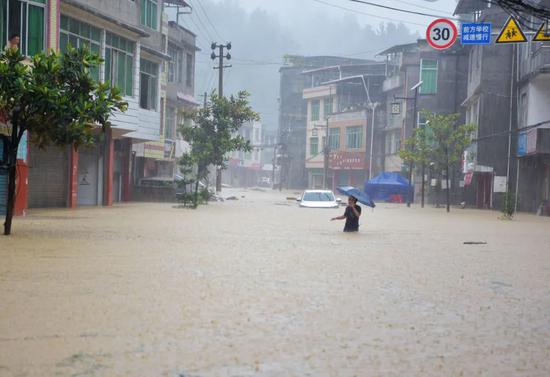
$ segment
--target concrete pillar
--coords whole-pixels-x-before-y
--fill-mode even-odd
[[[128,202],[131,200],[132,168],[131,159],[132,161],[132,139],[125,139],[123,142],[123,149],[122,172],[121,178],[122,190],[122,202]]]
[[[112,135],[112,129],[108,128],[105,132],[105,144],[104,185],[103,206],[113,206],[113,183],[114,161],[114,141]]]
[[[68,208],[77,208],[78,202],[78,169],[79,153],[74,147],[70,147],[69,166],[69,179],[68,202]]]

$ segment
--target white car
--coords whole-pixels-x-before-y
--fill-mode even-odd
[[[333,192],[329,190],[306,190],[301,197],[297,198],[300,207],[307,208],[338,208],[341,200],[336,198]]]

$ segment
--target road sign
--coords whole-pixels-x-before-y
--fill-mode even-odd
[[[457,38],[458,34],[457,28],[453,22],[449,20],[445,19],[437,19],[430,24],[427,29],[426,34],[426,38],[429,44],[434,48],[440,50],[446,49],[452,46],[455,42]]]
[[[521,29],[518,23],[514,17],[510,17],[507,22],[506,22],[495,43],[499,44],[510,43],[520,43],[527,42],[527,38]]]
[[[546,34],[547,30],[546,23],[543,23],[536,34],[535,35],[533,39],[533,41],[541,42],[550,41],[550,35]]]
[[[466,45],[486,45],[490,44],[491,40],[491,34],[492,28],[491,23],[466,23],[461,25],[461,44]]]

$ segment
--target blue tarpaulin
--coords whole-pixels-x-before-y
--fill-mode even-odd
[[[381,200],[386,201],[390,200],[393,195],[401,195],[406,199],[411,190],[408,180],[403,177],[398,173],[383,172],[371,179],[365,182],[365,192],[374,200]]]
[[[352,196],[356,198],[359,202],[367,206],[374,208],[375,204],[371,198],[366,194],[358,189],[355,188],[351,186],[345,186],[341,187],[337,187],[337,190],[342,194],[348,196]]]

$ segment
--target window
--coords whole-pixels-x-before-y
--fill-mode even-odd
[[[151,110],[156,110],[157,106],[158,78],[158,64],[149,61],[145,59],[141,59],[140,62],[140,104],[141,108]]]
[[[168,54],[171,58],[168,64],[168,81],[172,83],[176,82],[181,84],[183,80],[183,51],[175,46],[169,43],[168,48]]]
[[[127,96],[133,96],[133,69],[134,49],[135,43],[115,34],[108,32],[106,34],[105,57],[105,82],[110,82],[112,86],[117,86],[121,91],[122,95]]]
[[[332,114],[333,110],[333,99],[332,97],[328,97],[324,99],[324,116],[325,118]]]
[[[362,140],[363,128],[360,126],[357,126],[353,127],[347,127],[346,130],[346,145],[347,149],[358,149],[362,147]]]
[[[438,64],[436,60],[421,59],[421,68],[420,79],[423,83],[419,90],[419,94],[436,94],[437,90],[437,76]]]
[[[340,149],[340,128],[329,128],[329,146],[330,150],[336,150]]]
[[[157,30],[157,19],[158,7],[157,0],[141,0],[141,24],[149,27],[153,29]]]
[[[310,156],[314,156],[318,155],[318,144],[319,140],[318,137],[314,137],[310,138]]]
[[[66,51],[68,45],[70,45],[74,48],[86,48],[95,54],[100,55],[101,37],[101,30],[83,22],[62,15],[60,21],[60,36],[59,45],[62,52]],[[96,67],[91,70],[91,75],[99,82],[99,67]]]
[[[388,132],[385,137],[385,154],[388,155],[392,155],[397,153],[400,149],[400,135],[399,131],[395,131],[391,132]]]
[[[519,106],[518,117],[519,117],[518,122],[518,128],[523,128],[527,126],[527,117],[528,113],[527,108],[528,103],[527,100],[527,93],[522,93],[520,96]]]
[[[425,116],[422,112],[418,112],[417,115],[417,128],[422,128],[426,126],[427,124],[427,120]]]
[[[165,137],[168,139],[174,139],[176,123],[176,117],[175,115],[176,109],[172,107],[168,106],[166,107],[165,124]]]
[[[194,76],[193,74],[194,70],[193,63],[193,55],[188,53],[187,55],[186,53],[186,86],[191,87],[193,87]]]
[[[318,100],[312,100],[311,103],[311,121],[318,121],[320,118],[320,101]]]
[[[22,54],[31,56],[43,51],[45,44],[45,8],[46,0],[2,0],[0,3],[0,42],[3,48],[6,44],[10,36],[16,35],[20,35],[20,43],[19,47]]]

